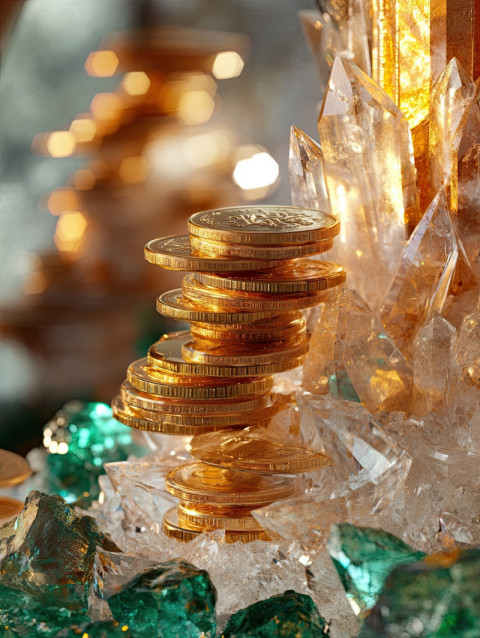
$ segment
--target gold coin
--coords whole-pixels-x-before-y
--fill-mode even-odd
[[[134,429],[165,434],[188,436],[212,431],[216,429],[223,429],[228,426],[223,425],[215,426],[208,425],[202,426],[180,425],[169,422],[152,421],[145,417],[143,412],[134,409],[123,403],[118,395],[112,402],[112,408],[114,417],[120,422]]]
[[[188,528],[185,524],[181,525],[178,518],[177,507],[173,507],[165,513],[163,520],[162,529],[165,535],[170,538],[174,538],[179,541],[184,542],[188,542],[194,539],[202,532],[196,529]],[[242,542],[250,542],[256,540],[271,540],[264,530],[255,530],[235,531],[225,530],[225,541],[229,543]],[[204,530],[207,532],[213,530]]]
[[[1,496],[0,499],[0,526],[8,522],[17,517],[24,507],[24,503],[20,501],[7,497]]]
[[[243,430],[227,432],[223,431],[195,436],[191,442],[191,455],[199,461],[226,468],[272,473],[295,474],[321,468],[330,465],[330,460],[325,454],[313,450],[301,445],[295,445],[276,440],[269,439],[264,429],[253,426]]]
[[[223,243],[207,240],[190,234],[190,245],[194,251],[213,257],[219,257],[231,259],[239,259],[243,258],[257,260],[290,260],[325,253],[333,247],[333,239],[317,242],[307,243],[295,245],[275,246],[257,246],[243,245],[232,243]]]
[[[167,476],[165,489],[171,494],[181,500],[196,503],[227,504],[231,506],[251,506],[252,508],[270,503],[277,500],[291,496],[295,493],[295,483],[290,479],[285,477],[225,469],[199,462],[194,462],[181,465],[170,472]]]
[[[225,399],[231,397],[254,396],[266,393],[273,386],[273,380],[270,376],[251,380],[245,380],[241,378],[221,379],[217,386],[194,385],[181,385],[162,382],[160,371],[149,365],[148,359],[141,359],[131,364],[127,371],[127,381],[135,388],[143,392],[156,395],[163,398],[177,398],[186,400],[211,399]],[[190,366],[198,370],[199,366]],[[181,382],[181,375],[176,378]],[[202,369],[207,367],[202,365]]]
[[[193,276],[195,280],[207,286],[224,290],[252,292],[257,293],[273,293],[320,292],[337,286],[345,281],[345,271],[340,265],[329,262],[317,261],[302,259],[268,272],[237,275],[229,277],[219,275],[196,272]]]
[[[192,322],[230,324],[246,324],[276,316],[278,313],[266,311],[254,312],[232,312],[217,310],[201,304],[193,303],[189,300],[184,298],[181,289],[175,289],[162,294],[157,300],[157,311],[164,316],[181,321]]]
[[[209,287],[197,282],[191,274],[184,277],[182,287],[183,294],[190,302],[202,304],[214,310],[243,311],[258,312],[262,310],[274,313],[311,307],[320,304],[324,298],[324,293],[301,293],[269,295],[265,294],[236,292]]]
[[[183,358],[189,362],[207,365],[212,364],[230,366],[234,365],[255,366],[265,366],[293,360],[298,358],[307,353],[309,343],[303,333],[288,342],[248,344],[228,344],[211,342],[206,340],[193,340],[185,343],[182,347]]]
[[[193,214],[188,221],[189,234],[212,241],[260,246],[265,245],[282,245],[299,244],[319,241],[332,238],[340,232],[340,225],[338,220],[331,215],[317,210],[300,208],[289,206],[243,206],[204,211]]]
[[[19,484],[26,480],[31,475],[31,471],[25,459],[18,454],[4,450],[0,450],[0,487],[11,487]]]
[[[192,415],[225,415],[262,410],[273,407],[275,395],[267,394],[256,397],[243,399],[235,398],[227,400],[223,399],[196,401],[186,401],[179,399],[164,399],[135,389],[128,381],[124,381],[120,389],[120,397],[126,404],[135,409],[141,409],[153,412],[157,411],[171,414]]]
[[[240,531],[249,530],[264,531],[262,527],[251,514],[249,509],[243,508],[228,508],[226,512],[214,514],[210,512],[204,512],[184,502],[180,502],[177,508],[178,519],[180,524],[193,528],[197,528],[202,531],[208,530],[221,529],[232,531]]]
[[[213,340],[221,340],[225,342],[234,342],[253,343],[271,341],[283,341],[293,335],[299,334],[306,331],[306,322],[303,317],[291,323],[289,326],[273,330],[268,328],[264,329],[257,327],[257,330],[247,329],[243,325],[238,329],[222,325],[213,325],[191,322],[190,329],[192,335],[195,339],[202,338]]]
[[[188,234],[161,238],[153,240],[147,243],[144,249],[145,259],[150,263],[172,270],[215,272],[238,272],[254,270],[263,270],[273,268],[282,264],[282,260],[236,259],[232,259],[195,254],[191,247]]]
[[[250,394],[260,394],[269,390],[273,385],[273,378],[269,375],[299,366],[303,361],[306,351],[304,346],[300,353],[292,357],[284,356],[281,360],[265,364],[266,363],[241,364],[240,360],[232,360],[232,364],[221,364],[213,362],[209,364],[203,363],[189,362],[182,356],[183,348],[193,340],[189,332],[178,332],[167,336],[151,346],[148,353],[149,375],[172,385],[176,385],[182,382],[182,376],[190,384],[201,385],[200,389],[206,391],[211,384],[221,385],[227,383],[233,384],[244,380],[245,385],[250,383]],[[258,379],[248,381],[249,377],[262,377]],[[217,381],[212,377],[221,377],[222,381]],[[213,395],[205,398],[215,398]],[[247,388],[244,393],[249,393]],[[240,396],[232,394],[228,396]]]

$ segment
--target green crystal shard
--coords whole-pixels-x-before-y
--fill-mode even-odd
[[[53,638],[66,625],[84,623],[89,621],[85,611],[73,611],[56,606],[48,606],[34,596],[0,586],[0,635],[4,638],[24,637],[36,636],[43,638]]]
[[[386,578],[393,568],[401,564],[417,561],[424,557],[425,553],[415,551],[398,538],[384,531],[378,529],[358,527],[347,523],[332,526],[327,544],[327,548],[342,582],[348,597],[353,603],[354,608],[363,611],[374,606],[382,590]]]
[[[33,490],[27,497],[24,508],[17,518],[0,528],[0,572],[2,585],[32,595],[45,604],[74,609],[83,609],[91,589],[93,576],[93,565],[97,549],[102,548],[108,551],[120,551],[108,535],[102,533],[93,517],[79,515],[59,496],[49,496]]]
[[[229,620],[220,638],[319,638],[325,634],[326,624],[313,601],[309,596],[298,593],[292,590],[288,590],[283,594],[258,602],[235,613]]]
[[[135,638],[134,634],[130,632],[128,625],[122,625],[115,621],[99,621],[97,622],[90,622],[79,625],[75,625],[64,629],[56,634],[55,638],[115,638],[119,637],[126,638]]]
[[[99,497],[100,489],[98,483],[98,477],[105,472],[102,466],[106,463],[126,460],[130,453],[140,457],[146,450],[132,441],[132,430],[114,419],[111,408],[103,403],[88,403],[73,401],[66,404],[44,428],[44,445],[48,452],[46,481],[49,491],[60,494],[68,502],[79,502],[83,508]]]
[[[122,625],[127,625],[133,633],[152,638],[198,638],[203,633],[207,636],[214,636],[216,627],[215,607],[216,599],[216,591],[207,572],[196,568],[191,564],[181,559],[175,559],[147,569],[138,574],[117,593],[107,599],[114,619]]]
[[[429,555],[421,561],[397,567],[390,573],[378,602],[364,622],[358,638],[479,638],[480,631],[480,549]]]

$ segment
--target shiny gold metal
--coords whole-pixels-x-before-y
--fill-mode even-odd
[[[0,487],[11,487],[19,484],[26,480],[31,475],[31,471],[27,463],[24,458],[17,454],[6,450],[0,450]]]
[[[282,328],[274,329],[257,325],[256,329],[249,329],[245,326],[240,326],[236,328],[222,325],[218,326],[192,322],[190,326],[191,335],[195,338],[203,338],[211,340],[221,340],[226,344],[233,342],[254,343],[272,341],[272,342],[285,340],[292,336],[305,332],[306,328],[306,320],[302,317]]]
[[[245,508],[225,508],[225,512],[217,513],[202,511],[184,502],[180,502],[177,508],[178,522],[182,525],[198,529],[201,531],[208,531],[216,529],[222,529],[232,531],[237,531],[254,530],[259,532],[264,531],[257,521],[251,514],[249,509]]]
[[[244,206],[197,212],[188,219],[188,228],[191,235],[216,242],[258,246],[269,245],[284,245],[309,243],[330,239],[339,233],[340,229],[338,220],[331,215],[317,210],[298,208],[290,206]]]

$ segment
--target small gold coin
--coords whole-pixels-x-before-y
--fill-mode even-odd
[[[207,240],[190,234],[190,245],[194,251],[216,258],[239,259],[267,260],[271,261],[278,260],[290,260],[308,256],[318,255],[326,252],[332,248],[334,244],[333,239],[317,242],[307,243],[295,245],[275,246],[259,246],[243,245],[232,243],[223,243]]]
[[[284,341],[293,335],[297,335],[306,331],[306,320],[302,317],[285,327],[276,329],[258,327],[254,330],[248,329],[244,326],[240,326],[240,329],[222,325],[213,325],[191,322],[190,329],[192,335],[195,339],[202,338],[213,340],[221,340],[224,342],[233,342],[254,343],[270,341]]]
[[[219,379],[217,386],[205,385],[199,378],[199,385],[179,385],[182,380],[181,374],[175,377],[178,383],[169,383],[163,382],[161,372],[150,365],[148,359],[141,359],[131,364],[127,371],[127,380],[135,389],[164,398],[176,398],[186,400],[224,399],[236,397],[251,397],[263,394],[270,390],[274,380],[270,377],[261,377],[256,379],[230,378]],[[199,370],[198,366],[192,365],[191,368]],[[219,371],[217,376],[221,376]]]
[[[162,294],[157,298],[157,311],[164,316],[181,321],[219,324],[247,324],[268,318],[278,315],[278,313],[266,311],[248,312],[229,311],[212,309],[212,307],[203,305],[184,298],[181,289],[175,289]]]
[[[181,525],[178,518],[177,508],[173,507],[164,514],[162,529],[165,535],[170,538],[174,538],[179,541],[184,542],[188,542],[192,540],[201,533],[201,530],[191,528],[189,529],[185,524]],[[229,543],[239,542],[250,542],[256,540],[271,540],[264,530],[255,530],[235,531],[225,530],[225,541]],[[207,529],[206,532],[211,531],[211,529]]]
[[[274,399],[276,395],[266,394],[256,397],[243,399],[239,398],[196,401],[185,401],[181,399],[165,399],[135,389],[128,381],[124,381],[120,389],[120,398],[130,407],[154,412],[158,411],[164,413],[196,416],[203,415],[227,415],[262,410],[274,407]]]
[[[195,436],[191,442],[191,455],[199,461],[226,468],[272,473],[295,474],[321,468],[330,465],[330,460],[326,455],[303,446],[284,443],[282,441],[269,439],[265,429],[253,426],[243,430],[229,432],[223,431]]]
[[[183,279],[182,287],[183,295],[191,302],[205,305],[213,310],[234,311],[245,311],[258,312],[263,311],[275,313],[312,307],[321,303],[324,298],[324,293],[300,293],[268,295],[268,294],[236,292],[209,287],[195,280],[191,273]]]
[[[9,487],[17,485],[23,482],[31,475],[31,471],[25,459],[18,454],[4,450],[0,450],[0,487]]]
[[[252,508],[270,503],[277,500],[291,496],[295,493],[295,483],[290,479],[286,477],[230,470],[199,462],[195,462],[181,465],[170,472],[167,477],[165,489],[171,494],[181,500],[193,503],[227,504],[231,506],[251,506]]]
[[[193,214],[188,221],[189,234],[212,241],[260,246],[265,245],[281,245],[300,244],[330,239],[340,232],[340,225],[338,220],[331,215],[317,210],[300,208],[289,206],[243,206],[204,211]]]
[[[7,497],[2,496],[0,499],[0,526],[8,522],[17,517],[24,507],[24,503],[20,501]]]
[[[269,272],[258,272],[250,274],[234,275],[230,277],[214,274],[196,272],[193,276],[195,280],[209,287],[225,290],[260,293],[272,293],[289,294],[299,292],[305,292],[312,293],[324,291],[337,286],[345,281],[345,271],[340,265],[328,262],[303,259],[292,262],[287,265],[275,269]]]
[[[153,240],[147,243],[144,250],[145,258],[148,262],[167,269],[185,271],[222,272],[240,272],[254,270],[263,270],[273,268],[282,264],[282,260],[265,260],[238,258],[231,259],[219,257],[212,257],[194,253],[190,244],[189,235],[180,235],[161,238]]]
[[[224,512],[215,514],[211,512],[202,511],[184,502],[180,502],[177,508],[178,519],[180,524],[193,528],[197,528],[202,531],[218,529],[233,531],[255,530],[260,532],[264,530],[251,514],[249,509],[245,508],[226,508]]]

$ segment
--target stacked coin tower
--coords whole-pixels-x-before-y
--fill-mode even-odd
[[[146,260],[167,269],[193,271],[184,278],[182,288],[162,294],[157,301],[158,312],[168,317],[189,322],[191,330],[167,334],[150,347],[147,357],[131,364],[119,395],[112,401],[116,419],[135,428],[170,434],[195,435],[191,443],[192,456],[198,460],[177,467],[167,476],[166,489],[181,502],[165,514],[162,528],[168,536],[187,541],[204,531],[223,528],[227,541],[265,539],[266,535],[251,514],[251,510],[294,494],[295,486],[292,474],[328,464],[325,455],[299,446],[269,441],[257,434],[259,427],[268,425],[277,408],[273,374],[300,366],[308,348],[308,339],[302,310],[319,304],[325,291],[345,281],[344,269],[337,264],[306,258],[329,250],[340,225],[334,217],[319,211],[291,207],[249,206],[198,212],[188,220],[189,235],[162,238],[151,241],[145,247]]]

